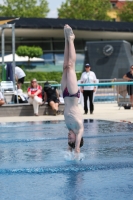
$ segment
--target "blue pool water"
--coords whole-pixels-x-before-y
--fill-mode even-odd
[[[107,121],[93,120],[85,119],[84,124],[85,129],[84,136],[84,145],[81,150],[82,154],[82,161],[73,161],[66,151],[67,147],[67,130],[64,121],[31,122],[17,123],[1,123],[0,126],[0,200],[118,200],[133,200],[133,124],[120,123]]]
[[[94,102],[101,102],[99,103],[104,102],[113,102],[117,100],[116,96],[95,96]]]

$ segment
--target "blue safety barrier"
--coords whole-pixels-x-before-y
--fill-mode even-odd
[[[78,84],[78,86],[107,86],[120,85],[133,85],[133,82],[106,82],[104,83],[92,83],[82,84]],[[62,85],[60,84],[52,84],[52,86],[56,87],[60,87]]]

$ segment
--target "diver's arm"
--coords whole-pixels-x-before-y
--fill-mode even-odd
[[[76,138],[75,147],[75,153],[80,153],[80,145],[81,139],[83,135],[83,131],[84,131],[83,127],[81,127],[78,132],[78,134],[76,134]]]

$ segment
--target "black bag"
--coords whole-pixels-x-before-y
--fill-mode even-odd
[[[25,97],[25,101],[24,99],[23,101],[20,95],[18,95],[18,103],[21,103],[19,104],[24,103],[28,103],[27,99]],[[17,103],[17,95],[15,95],[14,102]]]
[[[125,106],[124,104],[124,109],[131,109],[131,105],[130,104],[126,104]]]

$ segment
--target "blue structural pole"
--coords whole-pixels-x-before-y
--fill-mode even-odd
[[[12,53],[13,59],[12,57],[13,63],[12,61],[13,71],[13,78],[14,88],[15,86],[15,24],[12,24]]]
[[[2,64],[4,64],[4,60],[5,52],[5,39],[4,32],[4,28],[0,29],[2,30],[1,37],[1,41],[2,45],[1,46],[2,60]]]

